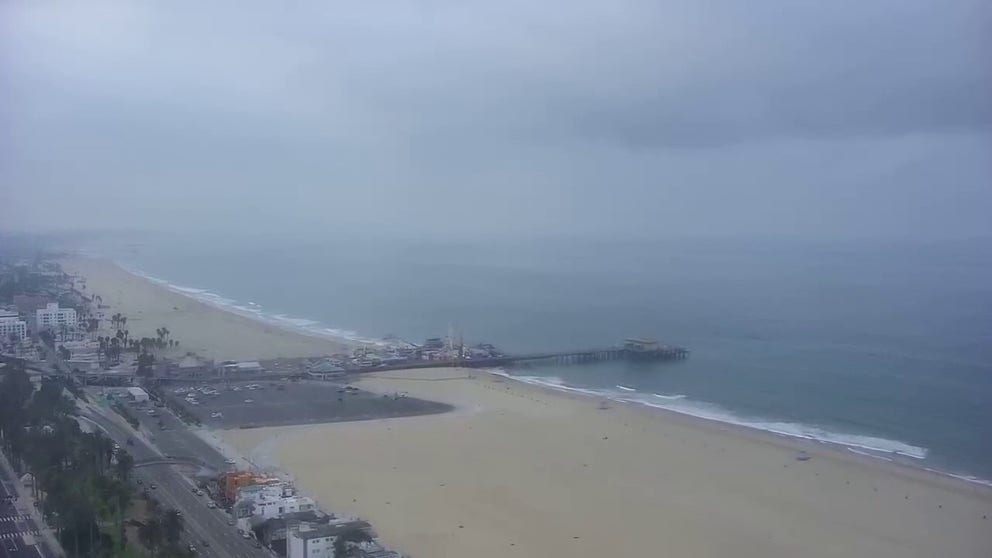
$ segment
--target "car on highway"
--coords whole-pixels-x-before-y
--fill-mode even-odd
[[[227,459],[225,459],[225,463],[231,465],[232,465],[236,464],[236,460],[229,458]]]
[[[255,401],[252,399],[245,399],[244,402],[247,403],[252,403]]]
[[[150,486],[151,489],[157,489],[158,487],[158,486],[155,482],[151,482],[149,486]]]
[[[235,520],[232,518],[228,518],[227,523],[230,527],[231,526],[235,525]]]
[[[216,504],[213,500],[209,501],[206,504],[208,508],[212,509],[216,508]]]
[[[191,553],[196,553],[197,551],[197,549],[193,544],[189,544],[188,547],[188,551]]]

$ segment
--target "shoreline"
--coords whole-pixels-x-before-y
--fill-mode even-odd
[[[252,360],[293,357],[318,357],[352,349],[356,343],[343,338],[310,335],[208,303],[181,291],[168,288],[164,285],[129,270],[110,259],[76,255],[56,258],[65,272],[80,276],[87,286],[86,293],[90,295],[100,295],[109,312],[120,312],[128,316],[127,329],[131,331],[131,338],[155,337],[155,328],[167,326],[176,340],[180,341],[179,354],[194,352],[202,357],[217,360]]]
[[[330,511],[370,519],[389,546],[417,555],[469,555],[479,557],[646,555],[741,556],[746,558],[872,556],[981,556],[992,544],[992,494],[989,487],[945,474],[855,453],[843,448],[626,401],[612,401],[606,409],[597,408],[597,396],[527,383],[505,373],[447,368],[362,374],[353,382],[372,392],[409,392],[412,397],[454,405],[455,410],[442,414],[304,425],[225,430],[207,433],[254,464],[279,468]],[[229,311],[167,288],[105,260],[74,262],[95,275],[86,279],[114,310],[126,313],[131,331],[167,325],[183,343],[183,351],[197,344],[217,353],[249,351],[290,356],[326,349],[333,344]],[[807,461],[796,460],[801,449],[812,457]]]
[[[361,337],[356,332],[324,327],[319,327],[320,331],[306,328],[312,326],[320,326],[320,322],[306,318],[297,318],[281,314],[269,314],[262,310],[262,306],[250,301],[246,302],[247,306],[239,305],[236,300],[229,299],[208,289],[202,289],[174,284],[168,280],[144,272],[114,260],[106,260],[111,264],[130,274],[148,281],[169,291],[196,301],[221,311],[230,313],[276,327],[292,333],[333,342],[348,346],[357,346],[363,344],[379,344],[382,340]]]
[[[330,509],[369,518],[391,546],[422,555],[528,556],[537,555],[601,556],[605,549],[564,549],[573,539],[564,526],[551,547],[528,537],[530,521],[549,522],[553,531],[562,516],[577,522],[571,529],[596,529],[601,522],[641,523],[645,517],[663,516],[667,522],[693,533],[675,555],[723,556],[731,549],[739,556],[979,556],[992,510],[992,491],[987,487],[919,468],[887,462],[832,446],[637,405],[618,404],[600,410],[592,397],[519,382],[484,370],[436,369],[370,374],[354,383],[369,391],[406,389],[412,395],[456,405],[455,412],[420,417],[223,432],[218,434],[248,457],[289,474]],[[779,525],[805,533],[800,539],[845,540],[844,552],[833,553],[807,547],[779,553],[779,546],[753,541],[756,551],[736,553],[735,541],[704,552],[724,517],[724,506],[734,510],[732,521],[722,529],[741,536],[742,522],[759,532],[774,531],[776,537],[791,537],[777,531]],[[627,552],[656,552],[656,535],[647,524],[627,541]],[[601,505],[619,518],[607,520],[588,510]],[[517,553],[509,553],[500,539],[516,540]],[[330,448],[343,443],[353,450],[342,455]],[[464,541],[461,527],[481,529]],[[500,528],[480,528],[478,521],[494,521]],[[929,528],[926,541],[907,542]],[[795,459],[802,450],[811,457],[807,462]],[[756,525],[749,525],[751,515],[764,518]],[[947,552],[957,544],[974,547]],[[560,507],[558,496],[572,503]]]
[[[625,405],[648,412],[661,411],[669,417],[737,428],[742,433],[755,433],[785,440],[789,440],[835,451],[842,451],[874,463],[899,469],[905,468],[928,473],[954,481],[992,489],[992,481],[963,471],[947,470],[929,466],[926,455],[920,456],[902,452],[841,441],[825,439],[799,433],[778,431],[728,419],[716,418],[612,395],[599,390],[574,386],[530,381],[530,376],[516,375],[509,371],[499,369],[486,372],[543,390],[560,394],[600,400],[609,400],[612,404]],[[320,333],[306,330],[292,322],[320,323],[308,318],[288,318],[278,322],[279,315],[265,315],[258,304],[255,309],[235,305],[236,301],[209,290],[181,286],[143,272],[109,258],[74,253],[70,258],[59,258],[60,265],[67,260],[82,259],[98,265],[108,265],[157,288],[195,302],[215,311],[241,318],[266,327],[266,333],[271,326],[287,334],[333,343],[338,350],[347,350],[363,344],[381,343],[381,340],[366,339],[359,336],[338,336],[327,331]],[[897,440],[880,439],[915,449],[919,449]],[[861,436],[850,434],[825,431],[840,436]],[[324,356],[320,354],[305,355],[278,355],[283,356]],[[648,395],[635,390],[631,395]],[[685,396],[670,396],[680,400]],[[392,371],[402,375],[404,370]],[[789,424],[805,426],[802,422]]]
[[[835,458],[852,460],[860,464],[896,474],[923,475],[927,478],[936,479],[961,489],[985,491],[992,497],[992,481],[924,466],[927,458],[918,458],[896,453],[897,457],[882,456],[883,450],[863,449],[859,446],[762,429],[751,426],[702,417],[672,409],[647,405],[636,402],[610,399],[610,403],[628,408],[633,412],[661,415],[665,420],[676,421],[695,427],[712,429],[722,432],[732,431],[741,436],[746,436],[758,441],[797,451],[805,451],[811,455],[820,454],[829,455]],[[520,380],[505,372],[479,369],[479,371],[526,385],[536,390],[560,396],[595,402],[597,396],[568,389],[558,389],[549,385],[536,384]]]

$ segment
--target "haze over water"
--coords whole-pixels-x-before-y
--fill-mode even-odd
[[[216,239],[201,243],[179,236],[131,243],[99,242],[88,246],[134,269],[185,288],[194,296],[291,327],[313,332],[375,338],[390,334],[414,341],[447,334],[449,322],[469,343],[489,341],[509,352],[609,346],[628,336],[646,336],[691,348],[692,356],[684,362],[653,364],[611,363],[512,370],[527,381],[573,387],[601,396],[627,399],[701,416],[927,459],[922,465],[992,479],[992,364],[992,262],[987,244],[962,242],[924,244],[779,242],[755,240],[690,240],[646,242],[595,242],[555,240],[464,244],[396,241],[322,242]]]

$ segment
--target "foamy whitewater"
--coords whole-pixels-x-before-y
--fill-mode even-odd
[[[758,241],[625,243],[539,242],[523,245],[380,242],[291,242],[261,238],[192,238],[180,243],[172,236],[92,248],[162,287],[223,310],[305,335],[346,342],[388,344],[384,339],[420,340],[444,335],[450,326],[470,344],[486,341],[512,354],[611,346],[628,337],[651,337],[692,350],[688,360],[655,363],[607,362],[558,367],[539,364],[509,370],[512,378],[596,398],[634,404],[847,448],[876,457],[948,471],[973,482],[992,478],[992,351],[992,316],[979,311],[992,301],[992,260],[973,245],[929,246],[772,244]]]
[[[894,454],[921,460],[926,458],[928,450],[898,441],[831,431],[809,425],[741,417],[714,404],[689,400],[682,394],[646,394],[624,385],[616,385],[617,391],[590,389],[567,385],[561,378],[518,375],[494,369],[492,373],[521,382],[603,399],[663,409],[694,417],[746,427],[786,436],[860,449],[881,454]],[[359,336],[358,332],[326,327],[316,320],[266,313],[260,304],[250,301],[244,304],[205,289],[176,285],[164,279],[121,265],[125,270],[160,285],[169,290],[189,297],[219,309],[254,319],[292,331],[318,337],[372,344],[384,344],[382,340]],[[983,483],[989,482],[973,477],[956,475],[957,478]],[[888,459],[883,456],[863,451],[851,450],[863,455]]]
[[[810,425],[742,417],[711,403],[690,400],[681,394],[644,394],[623,385],[617,385],[618,391],[583,388],[568,385],[559,377],[517,375],[501,370],[493,370],[492,373],[514,380],[529,384],[582,395],[657,408],[699,418],[756,429],[780,435],[864,450],[855,453],[876,457],[866,451],[882,454],[892,454],[922,460],[927,457],[928,450],[898,441],[839,432],[834,432]]]
[[[300,334],[340,341],[353,342],[363,344],[384,345],[385,341],[361,336],[353,331],[328,327],[315,320],[289,316],[282,314],[265,312],[260,304],[250,301],[244,304],[205,289],[177,285],[121,263],[114,262],[128,272],[157,284],[173,292],[186,296],[215,308],[253,319]]]

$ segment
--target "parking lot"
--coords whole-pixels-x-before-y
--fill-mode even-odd
[[[246,428],[375,419],[447,412],[451,407],[445,404],[416,399],[397,394],[385,396],[362,391],[341,383],[317,381],[275,381],[249,381],[218,384],[170,384],[166,389],[167,395],[199,417],[205,426],[216,428]]]

